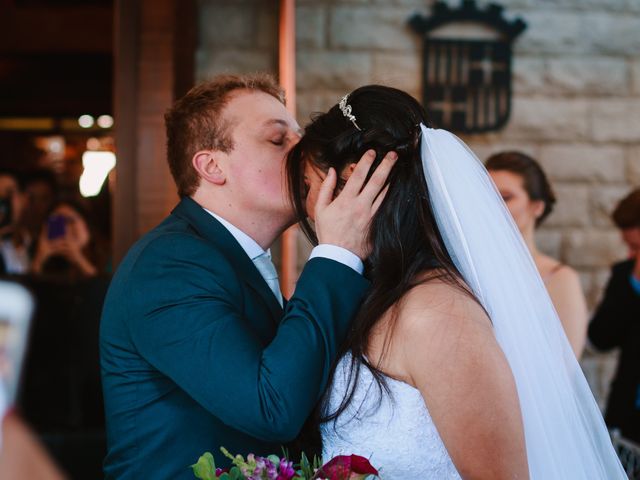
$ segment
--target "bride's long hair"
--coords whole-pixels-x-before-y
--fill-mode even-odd
[[[381,361],[388,350],[397,314],[394,310],[408,291],[426,281],[438,278],[471,294],[446,249],[437,226],[430,203],[420,155],[420,123],[428,125],[427,114],[421,105],[407,93],[387,86],[372,85],[359,88],[349,94],[348,100],[360,131],[343,113],[337,105],[324,114],[316,114],[305,130],[304,135],[288,156],[287,171],[290,196],[304,233],[313,244],[317,244],[317,238],[305,211],[304,165],[307,161],[325,173],[331,166],[339,174],[352,163],[356,163],[367,150],[375,149],[377,156],[369,174],[370,176],[388,151],[396,151],[398,159],[388,178],[389,189],[387,195],[371,223],[368,234],[372,252],[365,262],[365,275],[372,281],[372,286],[349,330],[348,336],[339,353],[338,359],[350,351],[352,355],[348,391],[336,411],[327,411],[326,407],[320,407],[320,422],[329,421],[338,417],[351,403],[362,365],[369,367],[381,390],[388,390],[380,364],[369,362],[366,355],[372,330],[386,312],[391,311],[391,323],[384,343]],[[329,387],[335,371],[335,364],[329,381]]]

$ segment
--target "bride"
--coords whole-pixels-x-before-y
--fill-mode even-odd
[[[314,242],[316,237],[310,223],[315,217],[315,206],[329,203],[334,187],[342,188],[361,155],[369,150],[374,169],[388,150],[398,154],[382,205],[371,223],[369,234],[371,250],[365,265],[373,285],[353,325],[321,404],[319,418],[324,458],[353,453],[368,457],[384,479],[607,479],[626,478],[613,449],[599,411],[529,254],[487,172],[463,143],[449,132],[428,128],[427,114],[417,101],[403,91],[376,85],[358,88],[326,113],[316,116],[288,157],[287,171],[291,193],[304,232]]]

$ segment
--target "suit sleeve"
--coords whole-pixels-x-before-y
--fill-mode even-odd
[[[149,295],[138,293],[135,297],[139,303],[133,306],[136,320],[131,327],[131,337],[139,352],[150,364],[169,377],[201,405],[229,426],[265,441],[286,442],[295,437],[326,386],[329,370],[352,319],[369,286],[366,280],[350,268],[332,260],[317,258],[309,261],[300,276],[295,293],[288,303],[284,316],[271,343],[264,346],[242,314],[242,293],[231,271],[221,270],[210,250],[198,245],[182,245],[179,257],[166,254],[175,250],[175,245],[161,245],[166,242],[158,242],[145,253],[153,262],[140,258],[134,272],[139,276],[132,285],[143,285]],[[158,255],[163,255],[159,266]]]
[[[605,351],[610,350],[620,345],[624,339],[626,318],[628,314],[625,310],[625,303],[622,299],[622,293],[628,286],[621,283],[628,280],[621,270],[614,267],[602,300],[598,306],[588,328],[588,336],[591,343],[600,350]]]

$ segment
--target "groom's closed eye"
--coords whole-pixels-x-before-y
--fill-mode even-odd
[[[280,146],[284,145],[286,137],[286,135],[277,135],[279,136],[270,139],[270,143],[274,144],[272,145]]]

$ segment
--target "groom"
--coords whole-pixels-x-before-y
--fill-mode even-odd
[[[105,461],[106,479],[171,478],[194,478],[189,468],[204,451],[212,451],[219,466],[229,463],[219,454],[220,445],[236,453],[280,454],[282,443],[294,439],[323,391],[335,353],[369,285],[361,275],[367,225],[379,202],[374,203],[394,162],[389,155],[362,189],[372,158],[363,159],[340,195],[332,200],[336,177],[333,172],[327,177],[315,212],[320,245],[314,249],[298,281],[294,295],[288,301],[281,296],[269,249],[276,238],[295,221],[283,178],[285,156],[299,138],[299,126],[285,108],[282,92],[269,76],[223,76],[196,87],[175,103],[166,115],[168,162],[182,200],[167,218],[132,247],[114,277],[105,302],[100,331],[101,361],[107,425],[108,452]]]

